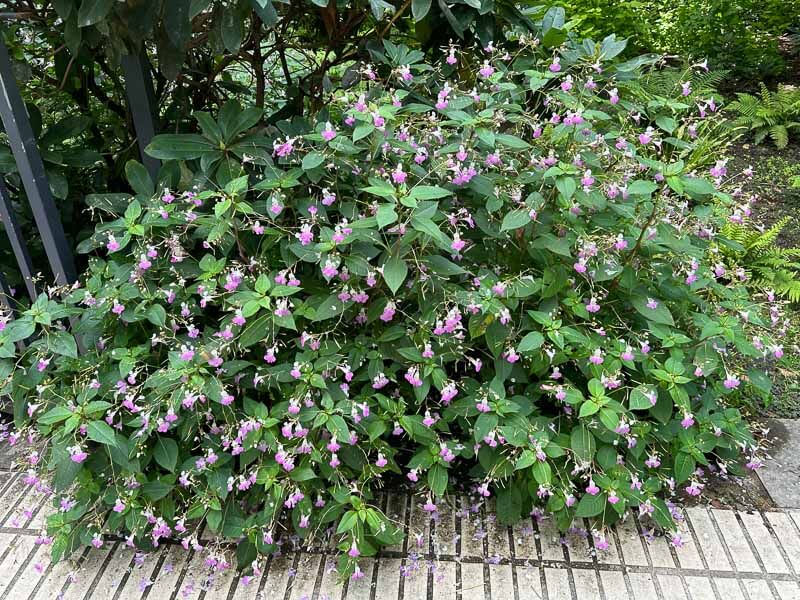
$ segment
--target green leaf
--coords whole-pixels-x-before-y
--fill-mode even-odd
[[[597,516],[603,513],[606,503],[606,497],[604,493],[599,493],[595,496],[586,493],[581,498],[576,509],[576,517],[581,518],[588,518]]]
[[[56,406],[38,418],[38,422],[43,425],[52,425],[64,421],[75,414],[65,406]]]
[[[175,486],[161,479],[156,480],[147,482],[142,485],[142,492],[144,493],[145,497],[154,502],[160,500],[169,494]]]
[[[431,186],[419,185],[411,189],[407,197],[416,200],[430,200],[437,199],[452,195],[452,192],[444,188],[436,186]]]
[[[386,203],[379,205],[376,215],[376,220],[378,225],[381,229],[397,221],[398,220],[398,216],[395,210],[395,205]]]
[[[686,452],[678,452],[675,458],[674,467],[674,475],[677,485],[688,480],[694,472],[696,468],[696,463],[694,458]]]
[[[593,435],[585,425],[581,424],[573,428],[571,435],[571,447],[577,458],[582,461],[588,462],[593,459],[595,451],[595,440]]]
[[[59,331],[48,336],[48,348],[56,354],[67,356],[73,358],[77,358],[78,356],[77,344],[73,335],[65,331]]]
[[[657,400],[658,396],[655,386],[642,384],[631,390],[629,401],[629,406],[631,410],[648,410],[654,406],[654,404],[650,399],[651,397]]]
[[[432,0],[412,0],[412,14],[416,22],[421,21],[428,13],[432,4]]]
[[[653,300],[658,303],[654,309],[646,305],[653,299],[643,296],[633,296],[631,301],[635,310],[643,316],[649,321],[661,324],[674,326],[674,320],[669,310],[661,300]]]
[[[162,327],[166,326],[166,311],[163,306],[159,304],[155,304],[150,306],[147,310],[146,315],[148,321],[157,326]]]
[[[325,158],[323,154],[319,152],[313,151],[305,155],[302,162],[302,167],[304,171],[308,171],[314,169],[318,167],[324,162]]]
[[[255,11],[267,27],[271,27],[278,22],[279,17],[271,1],[272,0],[249,0]]]
[[[498,425],[498,416],[493,413],[486,412],[479,415],[475,422],[474,429],[474,436],[476,441],[480,443],[487,435],[490,432]]]
[[[104,445],[111,446],[117,446],[117,441],[114,430],[104,421],[91,421],[87,428],[87,435],[88,439],[92,440]]]
[[[530,211],[521,209],[516,209],[507,213],[504,218],[500,229],[503,231],[517,229],[526,225],[531,222]]]
[[[383,264],[383,275],[386,282],[393,294],[396,294],[397,290],[401,287],[407,276],[408,272],[408,268],[405,262],[400,258],[393,255]]]
[[[174,473],[177,463],[179,450],[176,442],[171,438],[157,436],[156,443],[154,449],[154,457],[157,463],[165,469]]]
[[[536,331],[531,331],[521,340],[517,346],[517,351],[522,352],[530,352],[538,349],[544,344],[544,338],[542,334]]]
[[[173,45],[177,48],[182,49],[191,36],[192,30],[189,14],[190,10],[191,0],[170,0],[164,4],[164,25],[168,36]]]
[[[107,16],[114,4],[114,0],[82,0],[80,7],[78,11],[77,19],[79,27],[85,27],[96,24]]]
[[[431,490],[436,497],[440,497],[443,496],[447,488],[448,480],[449,478],[447,469],[437,462],[428,470],[428,484]]]
[[[136,160],[129,160],[125,165],[125,177],[127,177],[133,191],[144,196],[151,197],[155,192],[155,188],[149,174],[142,163]]]
[[[200,158],[204,153],[215,152],[219,150],[211,141],[198,134],[162,134],[154,137],[150,144],[147,146],[146,151],[149,155],[162,160],[178,159],[183,160]]]
[[[344,311],[347,305],[341,301],[336,294],[331,294],[317,307],[313,321],[321,321],[340,316]]]
[[[592,400],[586,400],[581,406],[579,413],[579,418],[585,418],[595,414],[600,410],[600,406]]]
[[[511,484],[506,487],[498,490],[497,497],[496,509],[498,520],[502,525],[509,525],[519,520],[522,508],[522,496],[517,486]]]
[[[628,185],[627,190],[629,194],[649,197],[658,187],[655,182],[647,180],[635,180]]]

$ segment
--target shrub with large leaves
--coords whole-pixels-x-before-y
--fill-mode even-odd
[[[253,111],[223,110],[219,121],[197,114],[203,135],[156,137],[151,150],[164,160],[166,178],[181,177],[182,192],[149,181],[142,166],[131,162],[127,173],[138,196],[93,203],[111,214],[84,247],[98,250],[80,286],[43,295],[29,311],[0,320],[0,391],[13,397],[19,434],[48,443],[41,462],[51,476],[60,510],[47,521],[56,558],[94,540],[105,529],[122,531],[143,548],[167,537],[193,538],[201,526],[237,542],[240,565],[273,550],[280,533],[330,533],[343,551],[341,568],[358,577],[357,561],[403,534],[377,507],[376,491],[395,475],[414,486],[427,511],[435,512],[459,481],[482,497],[496,497],[499,520],[511,523],[537,506],[553,513],[560,528],[587,517],[602,548],[603,528],[633,508],[668,530],[674,526],[667,499],[680,490],[699,495],[705,468],[737,473],[756,448],[739,411],[725,406],[725,396],[738,388],[769,389],[763,371],[729,372],[731,352],[759,360],[775,349],[769,328],[781,308],[714,274],[710,244],[727,211],[739,210],[742,199],[725,193],[725,164],[683,162],[706,127],[717,128],[715,107],[686,102],[666,115],[648,114],[618,92],[618,81],[633,78],[648,59],[614,62],[625,45],[612,38],[567,45],[554,55],[529,36],[509,46],[481,50],[480,72],[459,77],[457,53],[439,69],[410,60],[408,50],[388,43],[359,86],[339,95],[317,123],[284,122],[279,133],[244,132],[259,119]],[[69,321],[85,353],[65,330]]]

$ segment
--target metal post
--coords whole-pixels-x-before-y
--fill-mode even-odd
[[[136,133],[142,161],[149,173],[154,183],[157,183],[157,178],[160,165],[160,161],[148,155],[144,150],[155,135],[155,126],[156,104],[149,62],[144,49],[137,55],[126,55],[122,57],[121,64],[125,79],[126,91]]]
[[[77,274],[73,258],[60,219],[59,212],[54,202],[46,177],[43,164],[23,101],[14,77],[11,60],[4,42],[0,38],[0,114],[35,220],[43,241],[45,251],[57,284],[68,284],[77,280]]]
[[[34,270],[32,260],[15,215],[13,211],[8,191],[1,177],[0,178],[0,222],[3,223],[27,290],[31,300],[35,300],[37,296],[36,288],[34,283],[33,274]]]

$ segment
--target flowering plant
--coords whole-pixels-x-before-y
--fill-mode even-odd
[[[726,407],[725,396],[740,387],[768,393],[769,381],[761,371],[730,371],[732,351],[759,360],[779,348],[769,332],[781,309],[769,298],[754,298],[716,269],[711,244],[727,214],[741,214],[748,203],[730,188],[726,165],[713,157],[689,171],[684,160],[719,115],[689,91],[663,115],[624,97],[617,86],[652,60],[615,61],[625,44],[610,36],[600,44],[568,42],[556,52],[538,39],[520,37],[507,50],[490,46],[463,78],[457,70],[472,59],[448,49],[441,67],[424,65],[421,54],[387,42],[356,88],[336,95],[317,123],[281,122],[279,132],[252,132],[262,113],[230,103],[214,118],[197,112],[201,133],[157,136],[149,151],[167,162],[158,189],[137,162],[126,169],[136,198],[115,195],[93,200],[111,216],[83,246],[97,250],[79,287],[44,294],[14,320],[0,319],[2,391],[14,399],[18,430],[10,440],[48,441],[41,464],[51,475],[59,510],[47,520],[55,558],[100,538],[103,529],[123,530],[132,544],[151,546],[170,536],[195,544],[200,526],[238,543],[241,566],[274,549],[278,534],[289,530],[303,538],[328,530],[342,551],[341,570],[358,577],[358,558],[397,541],[403,532],[375,506],[375,491],[397,475],[425,498],[424,510],[434,513],[459,478],[481,497],[495,497],[500,522],[512,522],[537,507],[550,511],[564,530],[577,518],[590,518],[600,548],[606,527],[632,508],[673,530],[669,497],[681,490],[700,495],[704,468],[738,473],[756,446],[738,410]],[[163,190],[164,181],[183,173],[183,192]],[[13,344],[37,336],[22,352]],[[68,319],[84,353],[65,329]],[[45,485],[33,471],[29,482]]]

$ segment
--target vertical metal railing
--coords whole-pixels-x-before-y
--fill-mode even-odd
[[[15,79],[11,60],[4,42],[0,39],[0,117],[7,135],[22,183],[56,283],[67,284],[74,282],[78,278],[72,253],[59,217],[59,213],[52,196],[36,141],[25,106]],[[15,222],[12,217],[11,222],[12,228]]]
[[[156,131],[155,119],[157,115],[156,102],[150,70],[150,64],[143,48],[139,54],[123,56],[121,62],[126,87],[126,91],[142,160],[153,181],[156,182],[160,165],[160,161],[146,153],[145,149],[155,135]]]
[[[0,117],[9,142],[24,190],[55,281],[59,285],[70,284],[78,280],[73,254],[60,219],[60,213],[51,193],[42,160],[25,106],[14,75],[11,58],[2,38],[0,38]],[[156,133],[156,103],[148,60],[144,48],[140,54],[123,57],[122,64],[128,100],[142,160],[155,182],[161,162],[145,154],[145,149]],[[8,188],[0,177],[0,221],[10,242],[12,251],[29,296],[33,301],[37,294],[34,264],[13,208]],[[9,286],[4,265],[0,264],[0,306],[14,314],[18,306]]]

